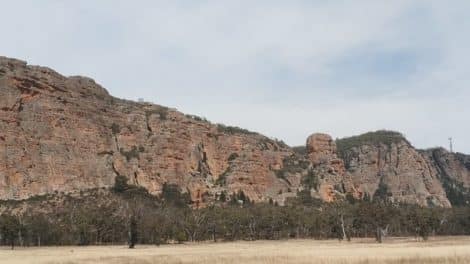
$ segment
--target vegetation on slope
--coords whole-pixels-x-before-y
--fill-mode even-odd
[[[356,136],[349,137],[336,140],[337,149],[338,155],[344,159],[347,154],[347,152],[353,148],[362,146],[363,145],[372,145],[377,146],[383,144],[389,146],[394,143],[405,142],[408,144],[410,144],[407,140],[401,133],[393,131],[383,130],[373,132],[369,132]]]
[[[300,155],[305,155],[307,154],[307,150],[306,146],[295,146],[291,148],[293,149],[292,150],[296,153]]]
[[[308,191],[296,198],[289,199],[285,207],[270,203],[252,204],[241,191],[232,195],[231,199],[221,199],[212,206],[195,210],[191,208],[187,194],[181,193],[178,186],[167,184],[159,197],[152,196],[120,179],[113,190],[98,189],[81,195],[60,195],[43,200],[25,201],[14,204],[0,203],[0,245],[15,245],[32,246],[47,245],[138,244],[156,244],[207,240],[222,241],[298,238],[326,239],[330,238],[347,239],[354,237],[375,237],[378,230],[387,229],[390,236],[420,236],[426,239],[430,234],[445,235],[470,235],[470,207],[442,208],[423,208],[413,205],[397,206],[376,198],[372,201],[353,200],[330,203],[322,203],[318,200],[311,198]]]
[[[255,135],[259,135],[258,133],[250,131],[249,130],[234,126],[228,126],[221,124],[217,124],[217,128],[220,133],[233,134],[238,134]]]
[[[464,165],[467,170],[470,170],[470,155],[468,155],[461,153],[455,153],[456,156],[459,161]]]
[[[458,181],[454,176],[447,174],[451,172],[444,167],[448,166],[448,161],[442,153],[446,153],[448,152],[440,148],[437,148],[428,150],[431,154],[431,156],[438,171],[439,178],[446,193],[446,195],[452,206],[461,206],[470,205],[470,188],[466,188],[463,183]],[[450,155],[454,155],[457,159],[465,168],[470,169],[470,156],[459,153],[454,153],[456,154],[449,153]]]
[[[288,182],[287,179],[288,175],[297,174],[297,173],[301,173],[309,168],[309,162],[298,157],[294,154],[292,155],[284,158],[282,162],[283,162],[283,165],[281,169],[275,171],[278,178],[283,179]]]
[[[455,180],[449,177],[442,177],[441,179],[442,185],[446,193],[446,195],[449,201],[452,205],[453,206],[462,206],[469,205],[470,203],[470,189],[464,187],[462,183]]]

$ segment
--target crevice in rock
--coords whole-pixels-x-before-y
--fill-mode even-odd
[[[97,155],[100,156],[109,155],[113,155],[114,153],[115,152],[110,150],[106,150],[104,151],[98,152]]]
[[[136,170],[134,173],[134,181],[135,185],[139,185],[138,176],[138,174]]]
[[[15,111],[19,113],[19,112],[23,111],[24,107],[24,105],[23,98],[21,97],[19,98],[18,98],[14,105],[9,108],[10,109],[6,108],[2,108],[2,110],[9,111]]]
[[[212,176],[212,174],[210,170],[210,167],[207,161],[207,154],[204,148],[204,144],[203,143],[199,143],[196,148],[197,148],[197,152],[199,153],[199,159],[198,163],[197,170],[199,173],[201,175],[206,178],[209,176]]]
[[[123,176],[121,175],[120,174],[116,168],[114,164],[114,161],[112,161],[111,166],[112,169],[115,174],[115,176]]]
[[[397,155],[396,168],[400,167],[399,166],[400,158],[400,148],[401,147],[397,146]]]
[[[146,127],[148,131],[147,139],[148,137],[149,139],[152,134],[153,136],[153,132],[149,122],[149,118],[150,116],[146,114],[145,116],[146,118]]]
[[[113,138],[115,143],[116,151],[119,152],[120,150],[120,149],[117,137],[116,135],[113,135]]]
[[[381,154],[382,152],[380,146],[378,146],[377,149],[377,167],[380,174],[381,172]]]

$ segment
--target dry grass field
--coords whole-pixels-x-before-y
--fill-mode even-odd
[[[415,264],[424,263],[470,263],[470,237],[439,237],[432,238],[427,242],[417,242],[413,239],[407,238],[396,238],[387,240],[384,244],[377,244],[370,240],[357,240],[350,242],[303,240],[275,241],[238,242],[228,243],[204,243],[177,245],[151,246],[138,246],[135,250],[130,250],[123,246],[58,247],[30,248],[18,248],[13,251],[6,248],[0,248],[0,263],[16,264],[31,263],[39,264],[44,263],[58,264],[95,263],[138,264],[165,263],[171,264],[180,263],[218,263],[222,264],[241,263],[249,264],[254,263],[274,264],[281,263],[320,263],[324,264],[369,263],[384,263],[388,264],[403,263]]]

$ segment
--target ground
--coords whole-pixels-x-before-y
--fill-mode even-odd
[[[340,242],[336,240],[321,241],[315,240],[264,241],[246,242],[208,243],[192,243],[180,245],[148,246],[138,246],[134,250],[128,249],[124,246],[56,247],[26,248],[19,248],[12,250],[5,248],[0,248],[0,263],[18,264],[29,263],[41,264],[46,263],[56,264],[97,263],[136,264],[167,263],[219,263],[223,264],[240,263],[250,264],[255,263],[271,264],[284,263],[320,263],[325,264],[374,263],[399,264],[410,263],[470,263],[470,237],[436,237],[427,242],[418,242],[413,238],[397,238],[389,239],[382,244],[377,244],[369,239],[358,239],[351,242]]]

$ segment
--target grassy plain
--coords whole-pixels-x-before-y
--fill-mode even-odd
[[[198,264],[209,263],[231,264],[240,263],[261,263],[265,264],[296,263],[347,264],[353,263],[368,264],[377,263],[381,264],[460,263],[470,263],[470,237],[435,237],[426,242],[418,242],[412,238],[390,238],[382,244],[376,244],[370,239],[357,239],[350,242],[305,240],[268,241],[213,243],[189,243],[181,245],[146,246],[142,245],[132,250],[128,249],[124,246],[55,247],[27,248],[19,248],[12,250],[5,248],[0,248],[0,263],[19,264],[32,263],[65,264],[92,263],[141,264],[164,263],[170,264],[183,263],[194,263]]]

